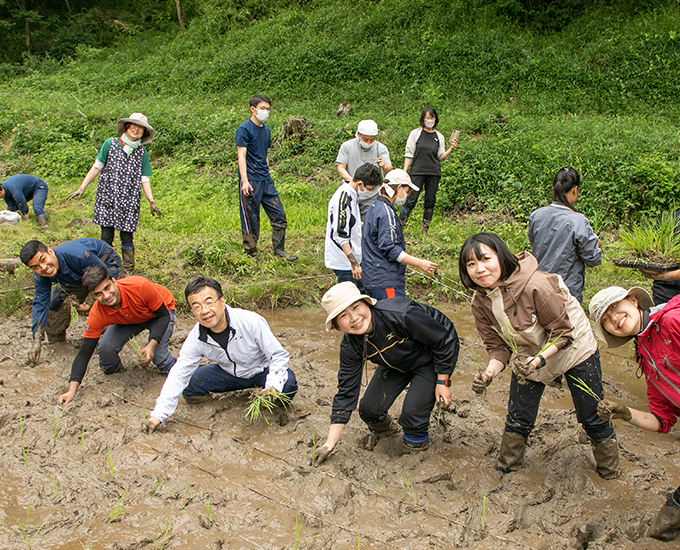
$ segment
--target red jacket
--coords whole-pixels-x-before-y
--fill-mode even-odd
[[[647,382],[647,392],[650,410],[660,421],[659,433],[667,433],[672,427],[680,416],[680,295],[673,298],[660,310],[651,315],[647,326],[635,339],[637,360]]]

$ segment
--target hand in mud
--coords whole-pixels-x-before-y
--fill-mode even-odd
[[[603,419],[609,421],[615,419],[622,419],[626,421],[631,421],[632,415],[628,407],[608,400],[603,400],[598,403],[597,410],[597,414]]]
[[[472,388],[474,392],[480,395],[484,395],[487,387],[492,383],[493,377],[485,372],[475,374],[473,379]]]
[[[42,334],[36,333],[36,338],[33,343],[31,350],[28,353],[28,358],[30,362],[37,365],[40,359],[42,342],[41,344]]]
[[[147,422],[143,425],[143,429],[146,433],[150,434],[154,432],[158,427],[161,423],[159,419],[153,418],[149,418]]]
[[[84,304],[76,304],[75,306],[78,312],[82,314],[88,314],[92,306],[86,303],[82,303]]]
[[[58,397],[58,403],[61,404],[66,404],[74,400],[75,397],[75,393],[67,392]]]
[[[536,370],[534,363],[535,358],[533,356],[525,361],[518,357],[515,357],[512,362],[512,369],[516,377],[519,382],[524,383],[527,378]]]
[[[158,342],[152,338],[146,346],[141,349],[139,355],[140,359],[144,359],[142,365],[145,366],[149,364],[152,361],[155,351],[156,346],[157,348]]]
[[[150,209],[152,216],[156,216],[158,218],[164,217],[163,216],[162,212],[158,209],[154,202],[150,204]]]
[[[315,467],[317,467],[323,463],[328,457],[331,453],[333,449],[329,449],[327,445],[323,445],[322,447],[316,450],[316,454],[313,452],[311,464]]]

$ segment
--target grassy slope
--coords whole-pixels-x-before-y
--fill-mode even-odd
[[[374,117],[384,131],[379,138],[389,146],[395,166],[400,166],[405,140],[425,103],[437,106],[445,135],[454,127],[465,130],[458,149],[446,162],[438,204],[481,212],[458,223],[461,214],[436,215],[431,240],[421,241],[417,233],[418,210],[406,234],[416,240],[409,252],[438,261],[447,285],[457,288],[457,252],[465,237],[481,228],[496,230],[517,250],[527,247],[523,224],[530,210],[547,202],[552,174],[563,165],[573,165],[583,175],[584,187],[579,206],[599,229],[612,229],[638,211],[653,213],[668,205],[678,186],[678,77],[680,13],[676,4],[635,15],[605,7],[585,14],[561,34],[541,35],[516,26],[496,15],[492,5],[481,2],[378,2],[359,1],[277,9],[275,2],[262,20],[234,24],[219,11],[206,9],[185,34],[146,34],[121,41],[118,47],[102,50],[85,49],[70,63],[36,62],[0,85],[0,167],[5,173],[30,172],[49,181],[51,227],[42,238],[52,244],[81,236],[98,236],[98,227],[66,228],[68,221],[92,215],[93,187],[79,204],[66,203],[65,196],[79,184],[103,140],[111,135],[116,119],[138,110],[148,115],[159,136],[149,148],[155,170],[151,185],[165,218],[152,221],[145,203],[136,242],[141,273],[172,288],[179,297],[186,280],[196,273],[210,273],[224,281],[230,301],[247,306],[315,303],[332,278],[277,282],[326,274],[322,257],[326,204],[337,182],[334,161],[339,143],[352,136],[357,119]],[[260,91],[274,99],[273,135],[287,118],[304,114],[313,126],[313,133],[300,145],[279,142],[271,153],[273,172],[289,218],[289,247],[302,257],[295,265],[271,259],[254,268],[241,255],[236,188],[234,131],[247,115],[246,97]],[[605,266],[589,272],[586,299],[605,284],[640,282],[632,273]],[[34,223],[3,229],[0,253],[13,256],[25,241],[39,234]],[[455,292],[412,275],[409,285],[415,293],[437,299],[456,297]],[[28,272],[21,267],[16,276],[0,280],[2,290],[28,285]],[[3,294],[3,307],[8,311],[25,301],[22,293]],[[352,102],[351,116],[339,120],[334,113],[339,102]],[[265,220],[261,248],[268,251],[268,228]]]

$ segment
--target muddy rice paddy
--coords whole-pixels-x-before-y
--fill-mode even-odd
[[[339,549],[602,549],[647,550],[677,548],[680,542],[662,543],[644,536],[651,518],[680,481],[680,448],[676,428],[667,436],[643,432],[617,421],[622,473],[620,480],[604,481],[596,475],[590,446],[576,419],[568,392],[549,388],[544,395],[536,430],[530,438],[524,470],[501,477],[494,467],[504,420],[509,382],[507,372],[492,384],[485,398],[476,397],[469,386],[477,366],[464,348],[453,379],[454,407],[431,428],[433,444],[425,453],[400,456],[394,440],[382,440],[371,452],[363,446],[368,431],[355,412],[334,455],[316,470],[309,465],[312,448],[325,440],[336,381],[339,334],[324,332],[321,309],[289,309],[264,313],[290,357],[300,385],[293,409],[269,415],[270,424],[246,421],[247,394],[222,396],[201,405],[188,405],[182,400],[175,415],[151,436],[141,432],[142,419],[152,408],[165,378],[152,369],[137,366],[132,349],[123,349],[125,372],[104,377],[94,357],[75,402],[60,410],[55,398],[66,389],[70,366],[80,344],[84,320],[69,329],[67,343],[43,346],[42,364],[29,368],[26,357],[30,336],[29,318],[0,321],[0,472],[0,547],[71,550],[92,549]],[[603,354],[606,396],[645,409],[645,381],[637,380],[626,348]],[[454,321],[466,347],[485,357],[467,308],[445,310]],[[170,347],[176,353],[193,323],[188,318],[178,322]],[[400,399],[392,409],[398,417]]]

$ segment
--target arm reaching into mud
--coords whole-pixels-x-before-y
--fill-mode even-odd
[[[150,417],[143,427],[143,430],[150,434],[154,432],[158,427],[161,423],[162,422],[158,419],[151,417]]]
[[[658,432],[661,425],[658,418],[654,415],[650,413],[646,413],[609,400],[603,400],[598,403],[597,409],[597,413],[602,419],[610,421],[614,419],[621,419],[641,428],[648,431]]]
[[[66,404],[74,400],[77,390],[80,384],[76,381],[69,381],[69,388],[67,392],[63,394],[58,397],[58,404]]]
[[[321,465],[332,452],[339,440],[346,424],[331,424],[326,442],[321,448],[316,451],[316,456],[312,458],[312,463],[315,467]]]

